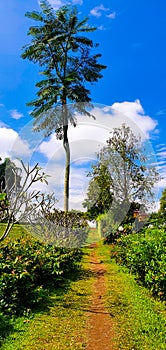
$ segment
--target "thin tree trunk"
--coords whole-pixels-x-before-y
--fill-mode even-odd
[[[63,105],[64,120],[63,131],[63,144],[65,152],[66,158],[65,170],[64,183],[64,210],[66,213],[69,209],[69,187],[70,169],[70,148],[68,138],[68,129],[67,110],[67,106],[65,105]]]
[[[66,155],[66,163],[65,168],[64,185],[64,210],[66,213],[69,209],[69,186],[70,170],[70,149],[68,139],[67,140],[64,144],[64,147]]]
[[[11,218],[10,216],[8,219],[8,221],[6,225],[5,229],[3,233],[0,237],[0,243],[2,241],[7,237],[11,230],[14,224],[14,223]]]

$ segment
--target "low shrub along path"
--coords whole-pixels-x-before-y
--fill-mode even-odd
[[[106,294],[106,283],[105,278],[106,268],[102,261],[100,261],[96,254],[96,250],[92,249],[90,256],[90,268],[93,274],[95,275],[95,279],[93,287],[93,293],[92,297],[91,306],[88,315],[88,344],[85,350],[102,350],[111,350],[115,349],[112,342],[113,336],[113,323],[110,314],[105,307],[104,301]],[[95,245],[90,247],[94,248]]]

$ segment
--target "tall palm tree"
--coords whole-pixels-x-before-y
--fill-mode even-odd
[[[30,27],[28,33],[32,38],[31,42],[23,48],[24,50],[22,57],[40,65],[44,68],[41,74],[45,77],[39,82],[35,84],[38,89],[37,98],[26,105],[34,107],[31,114],[35,119],[34,124],[37,130],[46,130],[46,135],[50,135],[54,131],[57,138],[63,140],[63,145],[66,156],[66,160],[64,186],[64,210],[68,212],[69,194],[70,156],[70,147],[68,139],[68,122],[76,127],[76,121],[74,110],[86,115],[90,116],[87,106],[91,102],[90,92],[84,84],[96,82],[102,77],[101,71],[107,67],[97,62],[102,54],[91,54],[90,50],[96,47],[91,39],[79,33],[90,32],[96,30],[87,24],[88,18],[81,21],[78,19],[77,8],[69,6],[61,7],[56,13],[47,1],[45,0],[40,2],[41,12],[34,11],[26,13],[26,16],[35,21],[39,22],[39,25]],[[68,107],[68,103],[72,103],[72,108]]]

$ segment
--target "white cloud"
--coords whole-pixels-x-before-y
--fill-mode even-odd
[[[157,116],[161,116],[166,114],[166,110],[159,110],[156,114]]]
[[[162,160],[151,164],[152,166],[157,167],[158,167],[165,164],[165,161]]]
[[[161,159],[159,160],[164,159],[166,160],[166,151],[164,148],[162,149],[157,152],[158,159],[159,158]]]
[[[144,110],[139,100],[137,100],[133,102],[127,102],[127,101],[119,103],[119,102],[114,103],[112,106],[113,109],[120,112],[125,116],[131,119],[137,126],[145,135],[148,139],[150,137],[150,133],[155,131],[156,129],[157,124],[158,124],[156,120],[152,119],[150,116],[146,115]]]
[[[154,212],[158,212],[158,211],[160,208],[160,201],[156,201],[155,203],[152,211]]]
[[[14,110],[10,110],[10,114],[13,119],[18,120],[23,117],[23,114],[19,112],[15,109]]]
[[[113,12],[108,15],[105,16],[109,18],[111,19],[115,19],[117,14],[116,13],[115,11]]]
[[[160,164],[162,162],[165,162],[166,164],[166,146],[162,145],[161,147],[157,149],[156,155],[159,160]]]
[[[132,102],[117,102],[110,106],[101,106],[96,104],[91,112],[95,117],[95,119],[84,116],[77,116],[77,127],[75,128],[69,125],[69,138],[72,160],[80,158],[81,163],[89,159],[95,158],[96,153],[105,143],[109,136],[110,131],[114,128],[119,127],[124,123],[130,126],[137,135],[140,134],[143,139],[149,138],[152,131],[153,133],[158,123],[145,113],[139,100]],[[48,160],[53,158],[59,160],[63,158],[64,154],[62,143],[56,139],[55,133],[48,140],[42,142],[37,150],[46,156]]]
[[[158,152],[165,151],[166,151],[166,145],[164,144],[159,145],[155,146],[158,148]]]
[[[46,159],[51,159],[56,156],[57,158],[55,159],[60,159],[62,157],[61,146],[61,142],[57,140],[55,134],[52,134],[49,139],[48,141],[44,141],[39,145],[38,150],[41,153],[45,156],[48,158]]]
[[[11,157],[13,158],[25,156],[25,157],[29,155],[30,153],[29,147],[27,142],[23,140],[19,137],[18,133],[12,129],[4,127],[0,127],[0,145],[1,143],[0,150],[0,155],[3,160],[6,157]]]
[[[40,183],[35,183],[35,190],[41,190],[46,193],[50,193],[54,192],[55,197],[58,201],[57,206],[59,209],[63,209],[63,205],[64,173],[64,169],[65,171],[64,165],[56,161],[56,162],[51,161],[47,163],[47,164],[42,170],[49,175],[48,180],[48,185],[42,185],[42,187]],[[76,162],[75,165],[71,166],[70,179],[70,188],[69,205],[70,209],[82,210],[82,203],[85,198],[89,180],[86,175],[87,174],[87,170],[85,166],[80,167]]]
[[[76,129],[69,125],[69,137],[71,158],[71,162],[75,162],[76,159],[81,164],[86,162],[92,159],[96,158],[95,154],[104,145],[106,140],[109,136],[109,132],[112,129],[100,123],[95,124],[92,120],[87,117],[81,117],[78,122]],[[48,160],[52,160],[55,162],[64,159],[64,151],[63,146],[61,141],[57,141],[55,135],[52,135],[48,141],[43,141],[37,150],[46,156]]]
[[[156,149],[157,148],[165,147],[165,144],[161,143],[163,144],[160,144],[156,145]]]
[[[76,208],[74,209],[82,210],[82,202],[84,201],[86,194],[89,180],[86,175],[87,171],[87,169],[83,167],[82,168],[76,169],[77,168],[72,168],[71,172],[70,183],[70,204],[71,208]],[[77,184],[76,186],[74,185]]]
[[[166,187],[166,170],[165,172],[163,171],[159,174],[161,174],[162,178],[158,183],[157,185],[159,189],[165,189]]]
[[[156,146],[157,150],[156,155],[157,160],[158,160],[154,166],[156,166],[157,169],[161,177],[161,179],[156,185],[160,191],[166,188],[166,145],[164,144],[160,144]]]
[[[60,0],[49,0],[49,2],[54,9],[57,10],[62,6],[66,4],[66,1]],[[40,0],[39,0],[39,4],[40,2]]]
[[[98,30],[101,30],[102,31],[107,29],[102,25],[101,24],[98,28]]]
[[[4,107],[5,105],[1,103],[0,102],[0,107]]]
[[[73,5],[79,4],[80,5],[84,4],[83,3],[83,0],[72,0]]]
[[[7,126],[4,122],[0,120],[0,128],[3,127]]]
[[[102,11],[106,12],[104,11],[109,11],[109,8],[105,8],[103,4],[102,4],[98,6],[95,6],[90,12],[91,15],[97,17],[97,18],[101,17],[102,13]]]
[[[81,5],[83,4],[83,0],[68,0],[70,1],[66,0],[48,0],[51,5],[54,9],[54,10],[58,10],[59,8],[68,4],[75,5]],[[40,0],[38,1],[39,3],[40,5]]]

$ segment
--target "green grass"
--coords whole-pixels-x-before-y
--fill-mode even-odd
[[[116,328],[116,341],[118,350],[166,350],[166,315],[165,304],[159,301],[154,300],[151,295],[147,290],[136,283],[133,276],[129,275],[127,269],[119,266],[113,261],[110,260],[109,256],[110,247],[101,245],[98,249],[98,253],[100,257],[107,266],[107,296],[106,305],[111,315]]]
[[[101,237],[100,237],[98,232],[96,228],[91,228],[87,239],[85,245],[85,246],[93,243],[99,242],[101,239]]]
[[[5,240],[4,242],[9,239],[12,240],[16,239],[25,238],[25,237],[29,236],[34,239],[35,239],[35,235],[30,235],[26,229],[26,225],[20,224],[15,224],[11,230],[9,234]],[[87,239],[85,244],[84,245],[86,246],[93,243],[97,242],[101,240],[101,238],[98,233],[96,228],[91,228]],[[0,235],[2,234],[5,227],[5,224],[1,223],[0,224]]]
[[[27,236],[28,236],[28,234],[24,226],[24,225],[19,224],[15,224],[11,230],[9,234],[4,241],[4,243],[7,239],[11,239],[13,240],[19,238],[23,238]],[[1,236],[5,228],[5,224],[4,223],[0,223],[0,234]]]
[[[86,324],[87,318],[86,313],[89,308],[92,291],[92,286],[94,278],[93,276],[89,275],[88,268],[88,261],[85,256],[84,267],[86,268],[76,280],[72,277],[73,281],[71,283],[69,288],[65,286],[49,296],[49,303],[43,309],[33,314],[17,319],[10,324],[14,327],[10,334],[1,346],[1,350],[37,350],[55,349],[66,350],[78,350],[85,349],[87,342]]]
[[[95,280],[95,276],[89,273],[89,261],[88,254],[91,250],[84,247],[84,272],[79,276],[71,276],[71,280],[70,287],[64,285],[62,289],[57,290],[48,296],[48,303],[34,313],[14,320],[6,323],[6,329],[6,333],[10,333],[1,345],[1,350],[49,350],[53,349],[58,350],[78,350],[85,349],[87,344],[87,314],[92,296],[93,284]],[[114,261],[110,259],[110,247],[101,243],[95,248],[100,260],[106,265],[107,271],[106,275],[107,293],[105,300],[106,309],[110,312],[114,326],[115,336],[113,340],[117,345],[118,350],[166,350],[166,315],[165,304],[152,298],[151,294],[144,288],[137,284],[126,268],[117,265]],[[10,235],[11,239],[24,235],[24,228],[19,225],[14,227]],[[94,243],[97,236],[95,230],[91,230],[89,240],[89,244]],[[2,326],[4,335],[5,333],[5,328]]]

